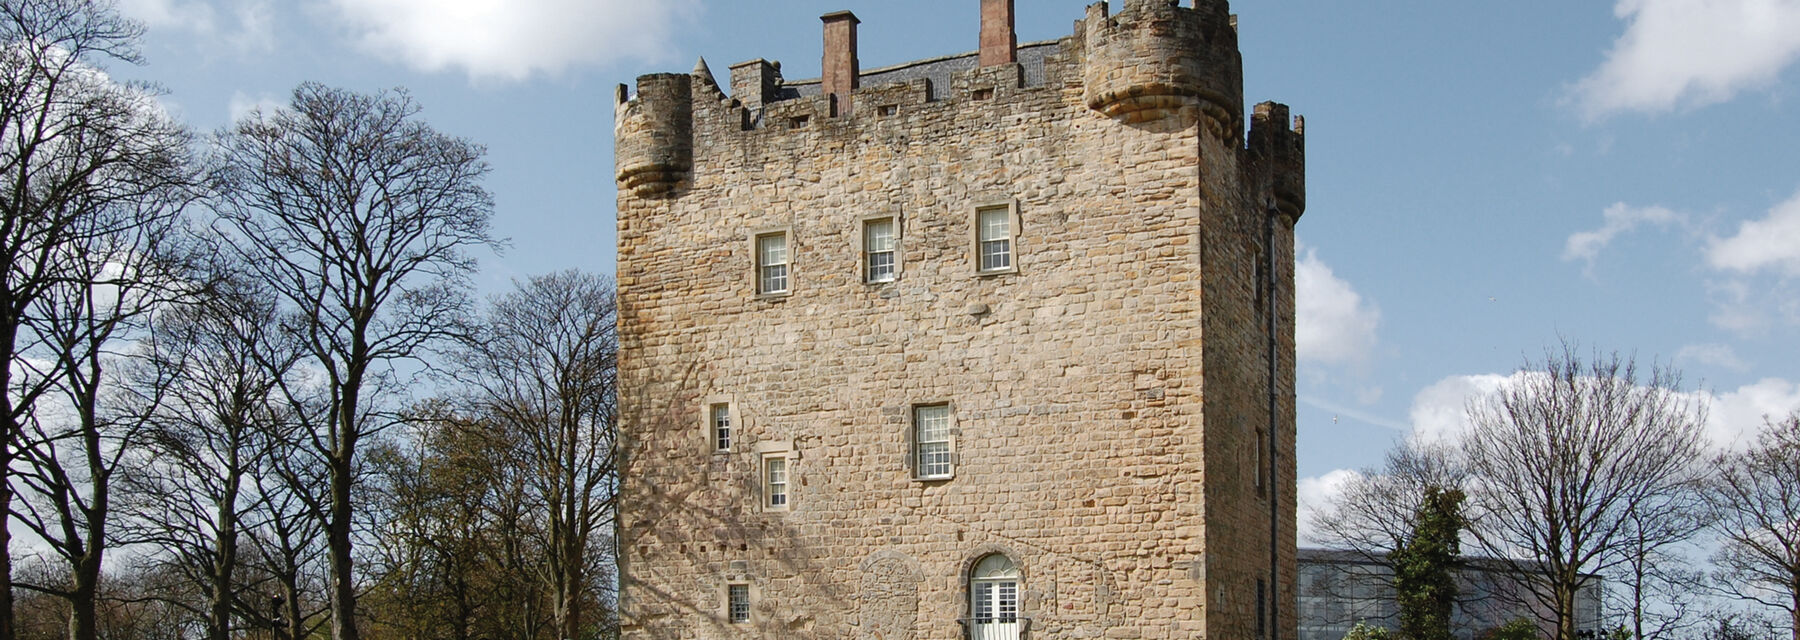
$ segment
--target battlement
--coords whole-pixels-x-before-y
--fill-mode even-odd
[[[1214,139],[1236,143],[1243,139],[1242,74],[1235,19],[1225,1],[1118,0],[1091,4],[1068,37],[1019,45],[1013,32],[1011,0],[982,0],[981,50],[862,71],[856,52],[858,18],[846,11],[823,15],[825,49],[820,79],[785,80],[779,62],[756,59],[732,65],[728,96],[702,64],[684,83],[678,73],[640,76],[636,95],[622,85],[616,105],[617,177],[631,192],[649,196],[671,190],[691,168],[696,127],[726,135],[780,135],[792,131],[865,127],[901,112],[964,108],[973,102],[988,102],[987,109],[1003,110],[1021,96],[1078,89],[1081,103],[1095,115],[1134,125],[1173,117],[1182,122],[1200,122]]]

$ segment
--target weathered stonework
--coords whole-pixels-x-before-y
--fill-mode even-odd
[[[1126,0],[1116,12],[1095,4],[1069,37],[976,58],[977,54],[860,72],[860,82],[784,82],[777,65],[758,60],[734,66],[729,98],[707,71],[639,77],[636,95],[621,87],[617,109],[621,423],[627,449],[619,522],[622,618],[626,638],[961,638],[973,563],[994,552],[1014,561],[1030,638],[1294,638],[1293,226],[1304,209],[1303,139],[1282,105],[1258,104],[1245,135],[1235,21],[1222,0],[1181,8],[1166,0]],[[914,406],[948,404],[956,462],[952,479],[915,480],[910,436]],[[973,262],[976,210],[994,205],[1013,211],[1013,270],[981,275]],[[892,216],[899,231],[895,280],[864,283],[863,222]],[[754,236],[787,233],[789,288],[778,296],[757,293]],[[786,458],[788,504],[767,507],[762,459]],[[750,620],[728,620],[729,585],[749,585]],[[711,407],[729,408],[731,446],[717,451]],[[982,30],[983,48],[1013,45],[1009,27]],[[937,85],[925,71],[968,62]],[[1259,624],[1259,584],[1276,617]],[[1275,406],[1273,447],[1266,445],[1271,397]],[[989,0],[982,15],[1013,13]]]

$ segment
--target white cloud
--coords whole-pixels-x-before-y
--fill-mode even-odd
[[[1767,378],[1726,392],[1702,391],[1682,392],[1693,405],[1706,407],[1708,411],[1703,431],[1716,449],[1740,448],[1751,441],[1764,424],[1764,416],[1780,417],[1800,408],[1800,383],[1779,378]],[[1450,442],[1467,434],[1470,428],[1465,409],[1472,400],[1485,397],[1536,373],[1523,370],[1509,375],[1493,374],[1450,376],[1420,391],[1410,409],[1414,436],[1425,442]]]
[[[1740,449],[1752,443],[1764,425],[1764,417],[1779,418],[1800,408],[1800,383],[1778,378],[1766,378],[1757,382],[1713,396],[1707,426],[1707,431],[1715,446],[1724,449]]]
[[[1409,413],[1414,435],[1424,443],[1453,441],[1468,431],[1469,425],[1466,415],[1466,407],[1471,400],[1493,393],[1523,373],[1516,373],[1510,376],[1495,374],[1450,376],[1421,390],[1415,397]]]
[[[1364,300],[1348,282],[1335,276],[1330,267],[1318,259],[1315,251],[1301,247],[1301,256],[1295,267],[1296,307],[1297,317],[1295,331],[1298,358],[1303,362],[1331,365],[1353,365],[1366,363],[1377,342],[1376,331],[1380,321],[1380,312],[1373,304]]]
[[[1580,259],[1592,263],[1601,251],[1618,235],[1631,231],[1644,224],[1652,224],[1662,228],[1686,219],[1681,214],[1662,207],[1632,207],[1620,202],[1610,206],[1602,212],[1603,224],[1599,229],[1574,233],[1567,238],[1563,259],[1568,260]]]
[[[473,79],[523,80],[535,74],[556,74],[572,66],[606,64],[622,58],[656,58],[663,54],[673,30],[697,10],[697,0],[329,0],[332,7],[353,30],[363,47],[427,72],[461,68]]]
[[[1776,271],[1788,276],[1800,276],[1800,193],[1796,193],[1793,197],[1777,205],[1762,219],[1745,221],[1740,224],[1736,234],[1728,238],[1717,238],[1711,241],[1706,256],[1708,264],[1715,269],[1744,273],[1754,273],[1765,270]]]
[[[1300,478],[1297,484],[1298,536],[1300,540],[1314,540],[1314,530],[1313,521],[1317,512],[1329,504],[1337,496],[1342,493],[1344,485],[1358,476],[1359,472],[1349,469],[1338,469],[1316,477]]]
[[[1574,85],[1573,96],[1587,117],[1596,118],[1623,111],[1664,112],[1680,107],[1697,107],[1729,100],[1741,90],[1769,84],[1800,55],[1800,0],[1618,0],[1613,12],[1628,23],[1625,31],[1613,45],[1600,67]]]
[[[1684,345],[1677,353],[1675,357],[1676,362],[1706,365],[1737,371],[1747,371],[1751,366],[1736,354],[1735,350],[1729,345],[1714,343]]]

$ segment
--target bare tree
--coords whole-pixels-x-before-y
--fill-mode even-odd
[[[150,458],[131,481],[136,516],[122,522],[155,548],[149,560],[163,575],[185,577],[205,600],[197,605],[186,599],[171,599],[172,606],[199,607],[191,612],[205,621],[209,640],[230,640],[238,612],[255,609],[260,600],[244,578],[242,546],[244,530],[258,525],[257,519],[269,513],[253,476],[269,464],[269,457],[283,454],[278,436],[286,411],[274,397],[280,380],[292,376],[299,352],[290,335],[277,329],[275,303],[256,286],[231,281],[193,305],[160,314],[143,346],[142,356],[125,386],[145,399],[161,396],[160,407],[150,415],[152,437],[145,442]]]
[[[47,290],[35,303],[25,323],[55,349],[45,350],[55,361],[51,395],[38,399],[18,444],[25,466],[17,472],[18,489],[26,498],[14,508],[14,516],[64,561],[71,574],[68,588],[53,591],[72,602],[71,640],[93,640],[98,632],[95,618],[106,552],[117,543],[114,492],[138,460],[148,436],[148,417],[161,404],[161,395],[136,396],[126,392],[122,373],[133,354],[124,352],[140,335],[151,314],[193,295],[177,200],[152,197],[131,205],[116,205],[90,221],[108,230],[62,246],[65,281]]]
[[[437,132],[417,118],[419,107],[402,91],[363,95],[310,83],[298,86],[288,107],[248,116],[220,138],[215,159],[219,214],[253,277],[269,288],[288,308],[310,363],[324,379],[325,401],[317,412],[298,411],[296,417],[309,426],[309,446],[328,471],[329,491],[316,505],[326,532],[331,578],[332,638],[356,640],[356,575],[353,565],[354,488],[359,472],[357,453],[365,438],[393,423],[393,413],[379,411],[376,389],[399,361],[418,358],[428,343],[455,335],[466,306],[467,278],[475,265],[468,251],[494,245],[487,228],[493,201],[479,183],[488,170],[481,146]]]
[[[1800,640],[1800,411],[1769,423],[1753,447],[1742,453],[1721,455],[1717,460],[1718,473],[1707,489],[1711,527],[1719,534],[1721,546],[1714,558],[1721,571],[1719,583],[1732,595],[1783,611],[1789,618],[1789,631],[1793,640]]]
[[[107,61],[137,62],[138,27],[112,11],[110,3],[97,0],[0,0],[0,177],[0,309],[0,419],[5,445],[0,451],[0,473],[9,476],[22,455],[19,446],[34,405],[59,378],[56,358],[32,352],[49,349],[44,336],[36,335],[26,321],[48,290],[69,281],[66,246],[87,244],[95,237],[116,231],[94,219],[163,191],[172,177],[178,179],[185,134],[153,110],[144,90],[111,82],[97,66]],[[0,525],[0,636],[12,637],[11,531]],[[11,480],[1,477],[0,514],[11,509],[14,495]]]
[[[1472,476],[1471,533],[1487,554],[1507,560],[1554,622],[1558,640],[1574,640],[1578,631],[1576,594],[1594,574],[1610,570],[1632,557],[1654,531],[1634,526],[1638,516],[1653,515],[1696,489],[1701,475],[1695,462],[1703,451],[1704,407],[1679,389],[1679,374],[1665,367],[1654,367],[1646,380],[1639,379],[1635,362],[1615,354],[1584,362],[1573,346],[1565,345],[1560,353],[1549,353],[1543,362],[1530,363],[1497,393],[1469,404],[1468,413],[1472,427],[1462,446]]]
[[[1372,562],[1386,565],[1388,556],[1402,547],[1417,528],[1417,520],[1429,492],[1459,490],[1464,487],[1467,473],[1454,444],[1411,438],[1400,442],[1387,452],[1380,468],[1365,469],[1353,475],[1329,501],[1312,511],[1313,541],[1329,547],[1356,551]]]
[[[616,413],[616,302],[611,281],[601,276],[567,271],[536,277],[518,284],[518,289],[493,299],[481,329],[458,358],[475,412],[515,442],[511,448],[519,474],[533,499],[542,506],[544,519],[545,577],[559,638],[583,637],[585,626],[594,620],[587,605],[602,594],[592,593],[590,550],[596,538],[609,529],[618,485]]]

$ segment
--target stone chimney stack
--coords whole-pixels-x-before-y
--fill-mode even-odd
[[[840,11],[820,16],[824,26],[824,48],[821,77],[822,92],[834,97],[838,115],[848,115],[851,105],[850,94],[858,87],[859,65],[857,57],[857,25],[861,22],[849,11]]]
[[[980,10],[979,65],[983,67],[1015,63],[1017,45],[1014,21],[1014,0],[981,0]]]

